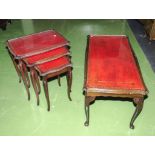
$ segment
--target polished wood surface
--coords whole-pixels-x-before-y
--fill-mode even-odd
[[[132,52],[132,48],[131,50],[130,45],[126,36],[90,36],[88,51],[88,62],[86,86],[85,86],[88,91],[106,91],[106,89],[110,90],[121,91],[121,90],[128,91],[131,93],[137,92],[143,95],[145,95],[146,91],[146,89],[141,78],[135,61]]]
[[[54,72],[61,70],[62,68],[66,68],[68,66],[72,67],[70,66],[72,66],[68,58],[64,56],[65,57],[58,58],[58,59],[43,63],[44,64],[37,65],[36,64],[35,69],[39,72],[41,76]]]

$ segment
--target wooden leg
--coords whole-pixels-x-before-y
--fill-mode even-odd
[[[39,78],[37,72],[36,73],[35,69],[33,69],[34,71],[34,76],[37,86],[37,90],[39,95],[41,91],[41,90]]]
[[[71,68],[69,73],[70,81],[70,91],[71,93],[72,81],[72,71]]]
[[[144,98],[143,97],[141,98],[134,98],[133,100],[136,105],[136,109],[132,117],[130,124],[130,128],[133,129],[134,129],[134,125],[133,124],[136,119],[141,112],[143,108],[143,104]]]
[[[69,100],[72,101],[70,94],[71,90],[72,82],[72,72],[73,71],[69,70],[66,76],[67,78],[67,92]]]
[[[11,58],[17,73],[19,78],[19,83],[21,83],[21,74],[19,66],[12,56],[11,57],[11,53],[10,56]]]
[[[91,102],[95,100],[95,97],[87,96],[85,96],[85,110],[86,120],[84,124],[85,126],[89,126],[89,107]]]
[[[60,77],[58,74],[58,85],[61,86]]]
[[[28,88],[30,88],[30,82],[28,74],[28,71],[26,66],[23,62],[23,68],[26,80]]]
[[[35,77],[35,70],[31,68],[30,69],[30,75],[33,87],[36,95],[37,101],[37,105],[39,105],[39,98],[38,89]]]
[[[89,105],[86,105],[85,103],[85,110],[86,120],[84,124],[85,126],[89,126]]]
[[[25,76],[23,66],[23,62],[21,61],[20,60],[19,65],[20,69],[23,82],[25,86],[27,92],[28,98],[29,101],[30,99],[30,94],[29,90]]]
[[[48,90],[48,86],[46,77],[43,77],[43,85],[46,98],[47,102],[47,106],[48,106],[47,110],[50,111],[50,103]]]

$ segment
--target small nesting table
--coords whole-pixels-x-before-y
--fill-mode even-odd
[[[43,84],[44,89],[47,102],[47,110],[50,111],[50,102],[48,88],[48,79],[53,77],[58,76],[58,77],[62,74],[66,74],[67,84],[67,92],[69,100],[71,101],[70,92],[71,92],[72,78],[72,64],[70,58],[67,56],[65,56],[60,58],[41,64],[37,65],[33,68],[35,68],[34,71],[37,70],[39,74],[42,78]],[[38,99],[39,100],[37,91],[36,90],[36,95]],[[36,80],[32,78],[32,79],[34,82],[34,84]]]
[[[127,36],[119,35],[89,35],[88,38],[86,54],[85,61],[85,72],[84,83],[85,103],[85,107],[86,119],[85,126],[89,126],[89,109],[90,103],[94,101],[97,96],[110,97],[132,98],[136,106],[136,109],[131,120],[130,124],[130,128],[135,129],[133,124],[135,120],[142,110],[143,106],[144,97],[149,93],[144,83],[137,60],[135,56],[132,48]]]

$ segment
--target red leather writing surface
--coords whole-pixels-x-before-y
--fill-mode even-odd
[[[60,68],[61,67],[69,65],[71,65],[67,57],[62,57],[60,58],[59,58],[55,60],[44,63],[36,66],[37,70],[42,74],[50,72],[51,70],[55,70]]]
[[[44,60],[49,58],[53,58],[58,56],[67,54],[68,52],[67,48],[66,47],[62,47],[60,48],[56,48],[58,49],[51,50],[47,52],[40,54],[25,58],[24,60],[28,65],[32,65],[36,63],[38,62],[36,61]]]
[[[25,36],[14,39],[8,40],[8,46],[10,49],[13,55],[19,57],[24,57],[31,56],[37,54],[43,53],[45,49],[46,50],[48,51],[48,50],[52,49],[66,45],[68,45],[68,42],[63,36],[56,32],[52,30],[47,30],[49,31],[44,31],[39,33],[35,33],[30,35]]]
[[[126,36],[90,36],[89,41],[89,45],[87,61],[88,61],[87,72],[87,76],[86,87],[89,88],[113,89],[134,90],[145,90],[145,88],[143,84],[136,65],[128,40]]]

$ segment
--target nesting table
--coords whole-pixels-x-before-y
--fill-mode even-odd
[[[63,73],[67,73],[66,78],[67,76],[68,92],[68,96],[71,101],[70,93],[71,91],[71,87],[72,73],[71,75],[72,66],[70,58],[69,43],[70,42],[59,33],[54,30],[50,29],[52,30],[48,30],[16,38],[8,40],[7,43],[7,47],[12,60],[19,77],[19,82],[21,82],[21,78],[22,79],[26,89],[28,97],[28,100],[30,100],[30,91],[29,93],[30,82],[28,74],[28,70],[30,71],[30,75],[32,84],[36,95],[37,101],[37,105],[39,105],[39,101],[40,85],[39,81],[38,74],[43,77],[43,84],[45,92],[45,94],[48,106],[48,112],[50,109],[50,103],[49,99],[48,90],[47,79],[50,77],[58,76],[58,82],[60,86],[60,79],[59,75]]]
[[[9,49],[9,53],[19,77],[19,81],[21,82],[21,77],[22,79],[24,84],[28,95],[28,101],[30,98],[30,93],[28,88],[30,87],[30,81],[27,73],[27,69],[24,64],[22,60],[28,57],[37,55],[45,53],[50,51],[51,50],[65,46],[69,45],[69,41],[66,40],[62,35],[57,32],[53,30],[47,30],[41,32],[28,35],[19,37],[17,38],[11,39],[7,41],[7,48]],[[26,59],[25,62],[27,62]]]
[[[85,72],[84,83],[85,103],[85,107],[86,119],[85,126],[89,126],[89,109],[90,103],[94,101],[97,96],[110,97],[132,98],[136,106],[136,109],[131,120],[130,124],[130,128],[135,129],[133,124],[135,120],[142,110],[143,106],[144,97],[149,93],[144,83],[137,60],[134,54],[134,52],[129,41],[128,37],[123,35],[89,35],[88,37],[86,54],[85,59]]]

